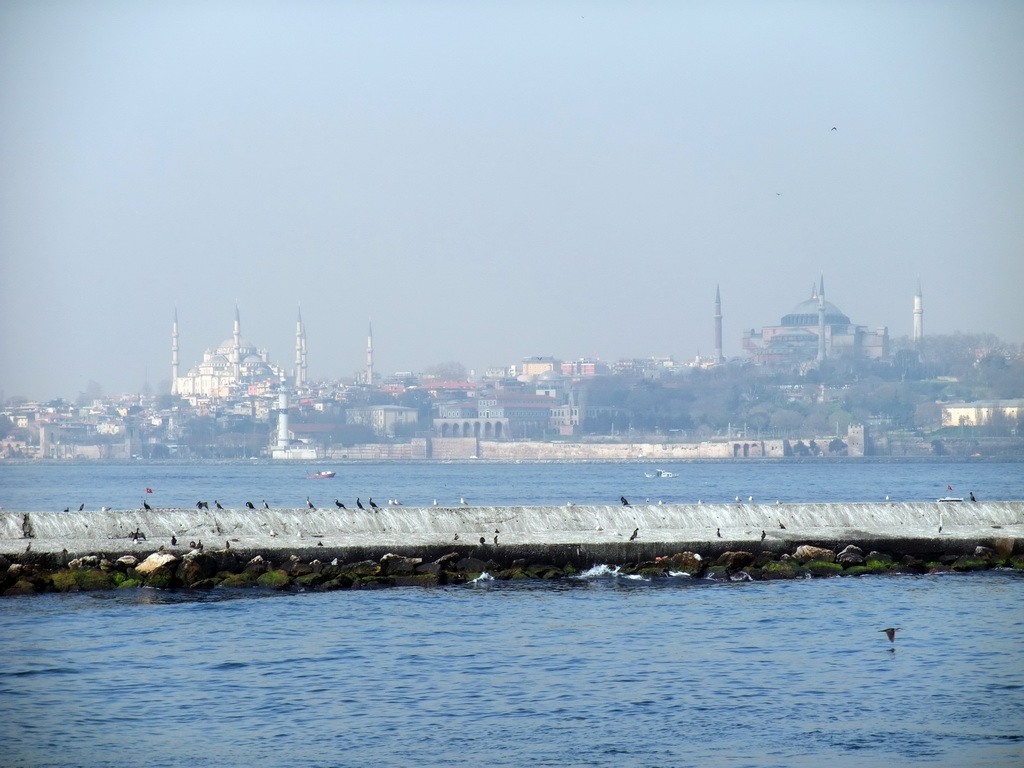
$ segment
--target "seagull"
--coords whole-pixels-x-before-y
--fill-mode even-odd
[[[215,499],[215,505],[217,509],[222,510],[224,509],[217,499]]]
[[[629,541],[633,541],[638,537],[639,529],[635,528],[631,536],[630,537]]]
[[[748,498],[748,502],[753,502],[754,498],[751,494]]]
[[[438,506],[438,502],[436,498],[433,501],[433,506]]]
[[[834,125],[831,129],[831,131],[837,131],[837,127],[835,126]]]
[[[735,502],[739,503],[741,500],[739,496],[736,496],[735,498]]]
[[[467,503],[464,498],[465,497],[460,497],[460,504],[465,506]]]
[[[246,501],[246,507],[251,510],[254,510],[255,508],[254,504],[250,501]]]
[[[308,509],[313,510],[315,511],[316,509],[315,505],[311,502],[308,496],[307,496],[306,500]]]
[[[571,508],[575,506],[575,503],[571,501],[570,501],[565,505],[570,508]]]
[[[624,496],[620,496],[620,500],[622,505],[626,506],[630,505],[628,501]]]
[[[885,501],[890,501],[890,496],[888,495],[885,496]]]
[[[894,644],[895,637],[895,633],[903,628],[897,627],[889,627],[878,631],[885,632],[890,642]]]
[[[337,508],[342,509],[346,509],[345,505],[338,500],[336,498],[335,503]]]

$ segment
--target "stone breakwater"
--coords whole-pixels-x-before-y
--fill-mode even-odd
[[[680,575],[735,580],[789,578],[875,573],[1024,567],[1024,502],[944,503],[930,502],[846,504],[760,504],[415,508],[393,507],[377,510],[215,510],[166,509],[89,512],[0,512],[0,590],[7,595],[144,586],[166,588],[252,587],[319,590],[464,583],[486,573],[497,579],[550,579],[579,574],[598,565],[645,577]]]

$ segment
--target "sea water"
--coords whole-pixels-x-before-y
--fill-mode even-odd
[[[0,766],[349,766],[409,764],[464,766],[776,766],[863,765],[1018,766],[1024,763],[1024,577],[1013,571],[723,584],[684,577],[641,580],[599,567],[581,577],[552,582],[509,583],[486,579],[456,587],[297,594],[255,591],[167,592],[147,589],[0,599]],[[0,490],[8,507],[36,509],[33,498],[63,509],[74,499],[127,499],[138,490],[201,496],[291,498],[316,488],[383,489],[379,497],[470,493],[494,503],[552,503],[569,496],[591,502],[625,488],[636,494],[677,492],[722,501],[748,491],[795,500],[856,500],[884,492],[902,499],[930,499],[964,486],[992,497],[1021,498],[1020,464],[667,465],[677,478],[646,479],[643,465],[340,465],[335,481],[305,480],[294,467],[131,465],[0,466]],[[902,626],[892,644],[879,629]]]

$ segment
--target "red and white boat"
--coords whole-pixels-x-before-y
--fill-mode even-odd
[[[332,471],[323,470],[312,474],[307,475],[307,479],[321,479],[334,478],[336,473]]]

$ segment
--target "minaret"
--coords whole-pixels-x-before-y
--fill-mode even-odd
[[[171,389],[171,395],[178,395],[179,357],[179,348],[178,327],[177,312],[175,307],[172,329],[171,364],[172,368]]]
[[[240,375],[240,366],[241,358],[240,354],[241,342],[239,309],[236,302],[236,309],[233,330],[233,346],[231,356],[231,361],[233,368],[233,375],[236,381]]]
[[[715,312],[714,316],[715,326],[714,364],[720,364],[724,361],[722,339],[722,318],[721,307],[720,290],[718,285],[716,285]]]
[[[826,358],[826,340],[825,335],[826,331],[825,316],[825,305],[823,275],[820,280],[820,286],[818,292],[818,341],[817,362],[823,362]]]
[[[914,297],[913,308],[913,342],[915,346],[919,348],[923,342],[923,297],[919,279],[918,278],[917,291]]]
[[[301,316],[301,308],[299,308],[296,327],[295,350],[295,374],[294,383],[296,388],[304,386],[306,382],[305,357],[305,337],[304,328]]]
[[[373,349],[372,326],[370,322],[369,327],[367,345],[367,367],[366,382],[368,386],[373,386]]]

